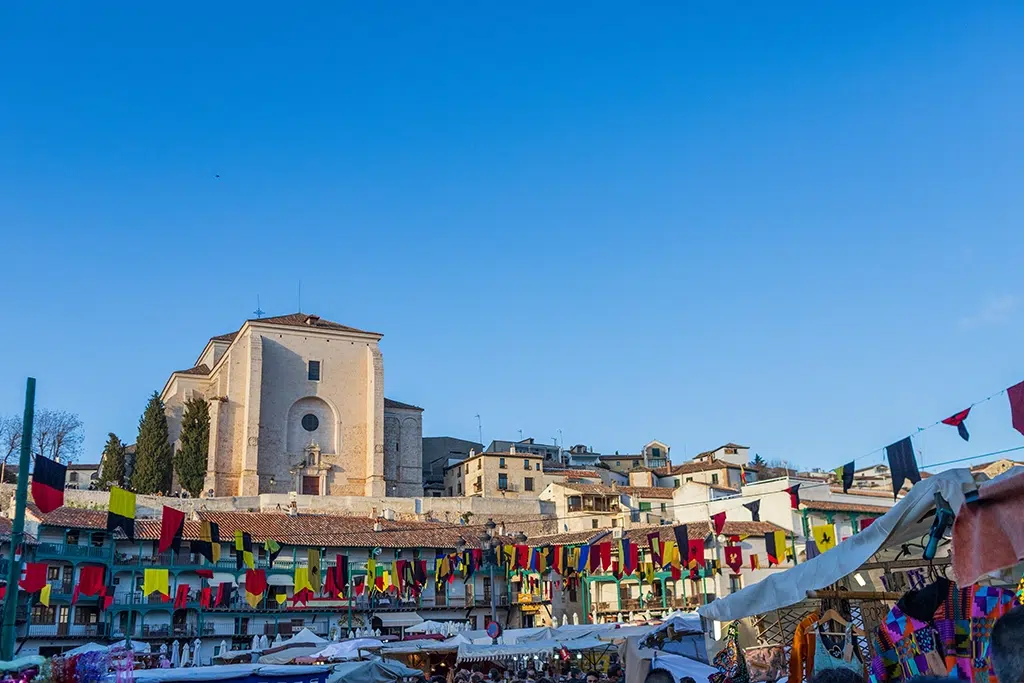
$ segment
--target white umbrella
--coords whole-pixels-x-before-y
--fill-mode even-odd
[[[341,640],[341,630],[340,626],[334,630],[334,634],[333,641],[336,642],[340,642]]]
[[[260,643],[259,636],[255,635],[254,634],[250,649],[253,651],[260,651]]]
[[[573,624],[575,625],[579,625],[579,616],[578,612],[574,612],[572,618]]]
[[[565,613],[563,613],[562,618],[562,626],[567,626],[568,624],[568,615]]]
[[[278,632],[275,637],[273,643],[275,647],[281,644],[283,641],[282,637],[280,632]]]
[[[260,638],[260,646],[261,650],[265,650],[269,648],[269,640],[266,634],[263,634]]]
[[[201,639],[197,637],[193,642],[193,658],[194,666],[198,666],[201,665],[200,651],[202,643]]]
[[[184,668],[185,667],[189,666],[190,651],[190,647],[187,641],[183,646],[182,650],[180,666]]]
[[[623,616],[621,612],[617,614],[617,622],[619,623],[623,623]]]
[[[179,640],[174,640],[171,647],[171,654],[170,658],[171,668],[177,668],[180,664]]]
[[[223,655],[230,651],[230,649],[226,640],[222,640],[220,646],[220,654]]]

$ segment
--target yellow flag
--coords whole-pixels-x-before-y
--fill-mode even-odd
[[[812,531],[815,542],[819,551],[823,553],[836,546],[835,530],[833,524],[826,524],[813,526]]]
[[[382,576],[383,589],[386,591],[392,586],[390,571],[384,569]]]
[[[650,585],[654,585],[655,575],[655,569],[653,563],[645,563],[643,566],[644,575],[646,580]]]
[[[294,574],[294,593],[298,593],[304,589],[312,590],[312,586],[310,585],[307,567],[296,567]]]
[[[276,594],[275,593],[275,598],[278,603],[278,604],[282,604],[287,600],[287,596],[285,593],[281,592]]]
[[[750,555],[751,566],[752,570],[755,569],[759,569],[760,565],[759,557],[756,553]]]
[[[313,591],[316,593],[320,592],[321,588],[320,548],[309,548],[307,553],[308,571],[308,579]]]
[[[159,593],[162,595],[169,596],[169,573],[167,569],[144,569],[143,593],[147,596],[155,592]]]
[[[662,551],[662,566],[679,567],[679,558],[677,546],[675,540],[669,540],[664,543]]]
[[[256,608],[259,604],[262,599],[263,595],[261,594],[253,594],[245,592],[246,600],[251,607]]]
[[[50,606],[51,587],[52,588],[50,584],[46,584],[40,591],[39,599],[40,603],[46,606]]]

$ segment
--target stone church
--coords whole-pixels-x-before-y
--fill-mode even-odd
[[[194,395],[208,400],[210,415],[210,444],[204,495],[235,496],[292,492],[313,495],[422,497],[422,408],[384,398],[383,360],[379,345],[382,335],[352,328],[308,314],[296,314],[247,320],[238,331],[210,338],[192,368],[172,373],[160,395],[166,407],[170,440],[177,449],[184,403]]]

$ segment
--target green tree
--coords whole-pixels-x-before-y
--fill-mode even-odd
[[[112,484],[123,488],[125,476],[125,446],[116,434],[109,433],[107,442],[103,450],[101,461],[102,466],[97,484],[100,489],[107,490]]]
[[[754,458],[750,464],[758,467],[762,467],[766,465],[766,461],[759,454],[755,454]]]
[[[150,398],[143,414],[140,419],[134,467],[130,483],[133,490],[140,494],[150,494],[169,491],[172,477],[172,456],[164,405],[155,391]]]
[[[208,459],[210,424],[208,405],[204,399],[194,398],[185,402],[180,436],[181,446],[174,454],[173,459],[174,469],[181,487],[188,491],[194,498],[201,494],[204,482]]]

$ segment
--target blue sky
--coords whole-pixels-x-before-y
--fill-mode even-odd
[[[1024,7],[1019,3],[652,3],[639,8],[616,3],[297,3],[177,3],[112,2],[51,8],[20,2],[0,9],[0,216],[4,318],[0,340],[0,413],[20,412],[25,375],[39,378],[39,404],[78,412],[87,425],[87,459],[95,459],[111,429],[131,442],[146,398],[175,369],[189,367],[209,336],[236,329],[257,305],[275,315],[302,309],[346,324],[382,332],[388,396],[425,406],[425,433],[475,438],[481,413],[485,440],[529,435],[626,453],[654,438],[670,443],[675,461],[732,439],[766,456],[830,468],[903,436],[1023,378],[1021,254],[1024,249]],[[961,444],[952,428],[932,429],[917,441],[926,464],[1024,443],[1010,426],[1005,396],[974,409],[971,444]]]

